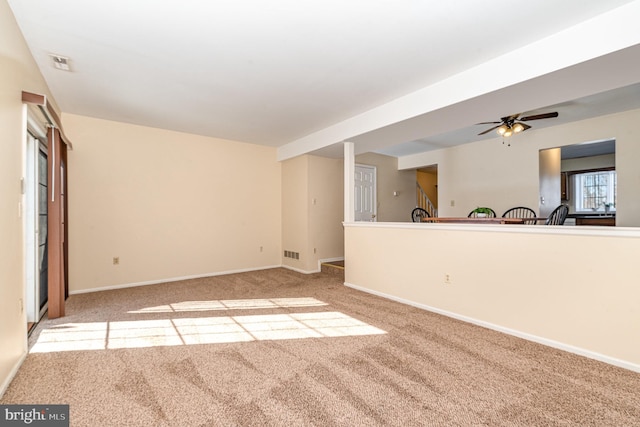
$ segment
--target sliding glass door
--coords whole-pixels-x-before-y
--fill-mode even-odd
[[[36,233],[38,249],[38,256],[37,265],[39,276],[37,298],[39,319],[46,311],[48,300],[48,217],[47,202],[48,188],[47,181],[48,177],[47,156],[46,149],[40,144],[38,151],[37,196],[37,217],[38,223]]]
[[[27,318],[28,323],[37,323],[47,310],[48,302],[48,169],[48,157],[47,148],[43,142],[29,132],[27,136],[26,159],[26,171],[24,182],[25,251],[26,302]]]

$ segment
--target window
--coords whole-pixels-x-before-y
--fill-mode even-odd
[[[575,209],[577,212],[584,211],[615,211],[617,188],[617,177],[615,169],[608,171],[600,171],[575,174],[574,177],[575,199]],[[608,209],[604,208],[608,205]]]

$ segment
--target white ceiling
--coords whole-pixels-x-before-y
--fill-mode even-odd
[[[376,109],[479,66],[581,24],[635,0],[536,0],[523,5],[507,0],[420,1],[416,0],[208,0],[121,0],[99,1],[73,0],[7,0],[58,105],[63,112],[276,147],[303,143],[316,136],[324,141],[302,150],[330,156],[340,142],[351,137],[365,146],[382,153],[399,156],[473,140],[483,128],[472,123],[490,120],[520,111],[484,110],[490,117],[468,113],[440,132],[437,125],[422,129],[411,122],[412,130],[400,129],[402,122],[384,128],[374,121],[357,131],[332,132],[339,124],[365,117]],[[505,103],[503,108],[528,107],[545,113],[547,104],[560,113],[560,118],[530,123],[534,128],[608,111],[596,97],[587,103],[575,104],[577,89],[570,98],[556,99],[554,103],[536,103],[536,96],[527,103]],[[70,59],[71,73],[54,69],[49,54],[62,55]],[[633,88],[634,102],[640,98],[637,86]]]
[[[536,114],[551,112],[558,112],[558,118],[553,118],[525,122],[532,127],[528,132],[547,127],[619,112],[640,108],[640,84],[634,84],[588,96],[534,110],[524,112],[521,117]],[[396,157],[401,157],[426,151],[500,137],[493,131],[483,135],[478,134],[496,125],[487,125],[473,124],[452,131],[421,139],[396,144],[377,150],[378,153]],[[499,117],[494,117],[494,120],[499,120]]]

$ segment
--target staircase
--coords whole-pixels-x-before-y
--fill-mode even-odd
[[[332,261],[330,262],[326,262],[321,264],[321,272],[329,274],[334,275],[343,279],[344,281],[344,275],[345,267],[344,261]]]
[[[424,209],[428,212],[430,217],[438,217],[438,212],[437,210],[418,182],[416,182],[416,193],[417,207]]]

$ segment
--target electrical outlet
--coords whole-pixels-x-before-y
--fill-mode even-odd
[[[259,252],[263,252],[263,246],[260,246],[259,250],[261,251]]]
[[[113,265],[119,265],[119,257],[113,257]]]
[[[449,274],[445,274],[444,277],[444,284],[451,284],[451,276]]]
[[[451,200],[450,202],[450,206],[453,207],[455,207],[455,200]]]

